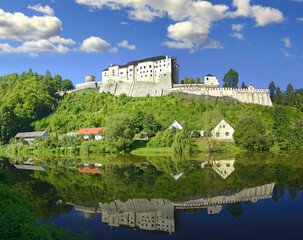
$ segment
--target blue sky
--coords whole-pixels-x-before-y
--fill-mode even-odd
[[[97,81],[101,81],[101,71],[111,64],[123,64],[129,61],[160,55],[177,56],[180,67],[180,80],[186,77],[201,77],[209,73],[217,76],[221,85],[225,73],[231,68],[239,72],[239,86],[242,81],[258,88],[267,88],[271,80],[284,89],[289,82],[296,88],[303,88],[303,0],[217,0],[213,1],[183,0],[10,0],[0,2],[0,76],[16,72],[21,73],[31,68],[35,72],[43,74],[47,68],[53,75],[59,74],[64,78],[70,78],[74,84],[83,82],[86,74],[94,74]]]

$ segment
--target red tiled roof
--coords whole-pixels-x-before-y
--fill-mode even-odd
[[[79,173],[80,172],[87,173],[102,174],[102,173],[98,168],[90,169],[89,167],[85,167],[82,169],[78,168]]]
[[[96,134],[94,135],[99,134],[100,131],[102,131],[107,127],[99,127],[95,128],[83,128],[78,131],[77,134],[78,135],[84,134],[85,135],[94,134]]]

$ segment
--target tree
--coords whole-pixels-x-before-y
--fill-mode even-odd
[[[127,149],[131,144],[133,142],[134,132],[134,126],[132,118],[127,114],[123,113],[119,113],[110,117],[109,118],[106,123],[107,128],[108,128],[106,132],[106,139],[109,144],[117,148],[119,151]]]
[[[177,130],[172,147],[173,151],[179,153],[190,152],[191,150],[192,143],[192,139],[188,132],[183,130],[179,130],[178,132]]]
[[[295,101],[296,101],[294,93],[294,89],[292,85],[293,84],[288,84],[286,88],[286,90],[284,94],[285,96],[285,104],[289,106],[295,106]]]
[[[16,117],[13,111],[13,108],[10,106],[3,105],[0,110],[0,145],[8,143],[10,139],[11,138],[16,134],[17,122]]]
[[[225,75],[223,79],[224,83],[223,87],[228,87],[237,88],[238,86],[239,78],[238,80],[239,74],[235,70],[231,69],[225,74]]]
[[[275,101],[276,89],[277,89],[273,81],[271,81],[269,85],[269,89],[271,101],[274,102]]]
[[[190,77],[189,79],[189,83],[192,84],[196,83],[195,82],[195,80],[194,79]]]
[[[268,137],[266,134],[266,130],[263,124],[260,119],[254,116],[245,116],[240,119],[236,125],[234,134],[233,135],[236,145],[248,150],[268,150],[273,144],[273,137],[269,135]]]
[[[278,104],[282,105],[284,102],[284,96],[279,86],[278,86],[276,90],[275,98],[274,99],[276,104]]]
[[[196,79],[196,83],[198,84],[202,84],[201,83],[200,77],[197,77]]]
[[[184,84],[188,84],[189,82],[188,78],[186,76],[184,79]]]
[[[181,80],[181,84],[184,84],[184,80]]]
[[[244,80],[241,85],[241,88],[247,88],[246,83],[245,85]]]
[[[75,89],[74,88],[72,81],[69,79],[64,79],[61,84],[61,90],[64,91]]]
[[[95,135],[92,133],[90,134],[89,135],[89,140],[94,140],[95,139]]]

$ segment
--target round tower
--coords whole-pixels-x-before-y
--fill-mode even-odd
[[[95,82],[95,76],[90,74],[89,74],[85,76],[85,82],[87,83],[91,82]]]

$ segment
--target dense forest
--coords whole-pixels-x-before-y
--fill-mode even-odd
[[[189,131],[206,129],[204,118],[212,116],[211,112],[224,118],[235,127],[241,117],[253,116],[259,119],[264,126],[265,134],[274,135],[281,148],[291,146],[302,146],[302,139],[298,140],[298,136],[301,135],[303,114],[303,89],[295,89],[289,84],[285,92],[281,92],[280,88],[270,85],[270,93],[274,106],[270,107],[253,104],[248,104],[190,98],[186,98],[178,94],[171,94],[161,97],[146,97],[138,98],[128,97],[124,94],[114,96],[108,93],[99,93],[94,90],[86,90],[74,92],[60,97],[55,93],[59,90],[66,90],[74,88],[69,79],[62,80],[60,75],[51,76],[48,70],[44,76],[30,71],[26,73],[19,74],[11,74],[0,78],[0,143],[7,143],[17,132],[46,130],[54,136],[77,131],[81,128],[106,126],[110,117],[118,113],[126,113],[133,121],[135,133],[143,131],[150,132],[154,135],[159,131],[164,131],[175,119],[179,122]]]

